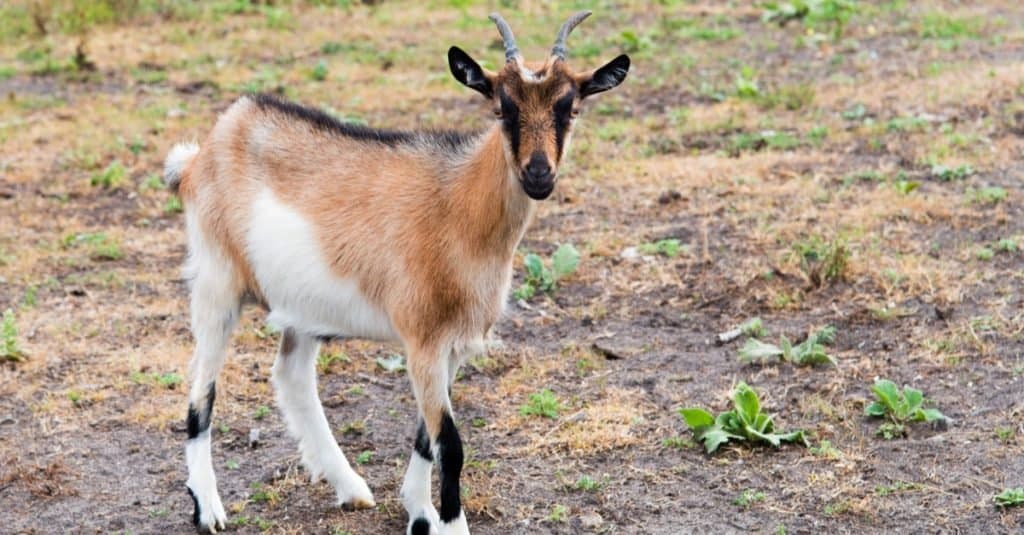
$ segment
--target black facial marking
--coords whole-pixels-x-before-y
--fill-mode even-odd
[[[500,88],[499,93],[503,126],[509,138],[512,152],[513,155],[517,155],[519,150],[520,140],[520,119],[519,108],[505,92]]]
[[[191,404],[189,406],[186,422],[187,431],[189,439],[194,439],[200,434],[208,429],[210,425],[211,417],[215,396],[215,383],[211,382],[208,389],[205,406],[198,409]]]
[[[556,157],[559,161],[561,159],[565,137],[571,123],[573,106],[576,96],[575,90],[556,100],[553,110],[557,150]]]
[[[290,118],[303,121],[323,132],[361,141],[378,143],[391,147],[415,144],[419,141],[423,140],[451,150],[458,150],[468,145],[476,136],[453,131],[430,131],[412,132],[378,129],[342,122],[322,111],[292,103],[267,94],[248,95],[261,110],[287,115]]]
[[[193,525],[198,526],[200,517],[200,509],[198,501],[195,495],[191,489],[186,485],[186,489],[194,504],[193,519],[192,518]]]
[[[418,429],[416,438],[414,442],[414,451],[424,459],[431,462],[433,461],[433,456],[431,450],[429,437],[424,423],[421,419]]]
[[[445,414],[442,418],[440,432],[437,438],[439,449],[440,481],[440,496],[441,500],[440,517],[442,522],[449,523],[458,518],[461,512],[459,480],[464,459],[461,440],[454,422],[449,414]]]
[[[424,518],[417,518],[413,523],[409,532],[413,535],[429,535],[431,527],[429,521]]]

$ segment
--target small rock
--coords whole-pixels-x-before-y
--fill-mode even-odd
[[[248,443],[250,448],[254,448],[258,447],[260,439],[260,428],[254,428],[249,431]]]
[[[664,205],[680,200],[682,196],[680,192],[676,190],[669,190],[660,194],[658,198],[658,203]]]
[[[640,253],[635,246],[625,248],[620,254],[620,257],[627,260],[632,260],[636,259],[640,257]]]
[[[584,514],[579,517],[580,525],[582,528],[589,529],[595,529],[600,528],[603,524],[603,519],[600,514],[594,512]]]
[[[166,115],[168,119],[174,119],[182,117],[185,115],[185,111],[180,108],[172,108],[168,110]]]

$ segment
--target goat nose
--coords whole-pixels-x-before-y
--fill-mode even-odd
[[[548,176],[551,172],[551,167],[545,158],[532,157],[525,170],[530,176],[539,178]]]

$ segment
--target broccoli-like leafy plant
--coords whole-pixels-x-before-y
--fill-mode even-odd
[[[825,346],[834,342],[836,330],[833,326],[829,325],[809,335],[806,340],[794,346],[785,336],[780,337],[780,341],[778,345],[763,342],[751,337],[739,351],[739,357],[741,361],[746,363],[757,362],[767,362],[776,358],[799,365],[836,364],[834,359],[826,352]]]
[[[683,408],[679,410],[688,427],[693,431],[695,438],[703,443],[708,453],[713,453],[723,444],[730,441],[758,443],[767,443],[778,448],[782,442],[799,443],[809,446],[803,430],[781,433],[775,433],[773,417],[762,412],[757,393],[747,384],[740,382],[733,391],[733,410],[720,413],[715,417],[706,410],[699,408]]]
[[[871,388],[878,399],[866,407],[865,415],[887,419],[879,428],[877,434],[886,439],[890,439],[907,435],[906,424],[913,422],[925,422],[944,421],[948,418],[937,409],[923,407],[924,399],[922,391],[906,386],[902,390],[893,382],[886,379],[878,379]]]
[[[525,281],[514,293],[514,298],[526,300],[532,298],[538,290],[547,293],[553,292],[557,285],[558,281],[571,274],[577,269],[580,257],[579,253],[572,244],[567,243],[561,245],[551,257],[551,265],[550,269],[538,255],[531,253],[524,256]]]

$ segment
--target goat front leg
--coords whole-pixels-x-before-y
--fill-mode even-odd
[[[435,350],[409,350],[409,372],[422,420],[401,492],[403,503],[410,517],[407,534],[414,535],[424,535],[435,533],[442,535],[468,535],[469,530],[461,504],[460,491],[460,479],[464,456],[461,439],[453,419],[449,394],[449,355],[445,351]],[[436,461],[439,467],[441,508],[438,513],[430,502],[430,470],[432,461]]]

